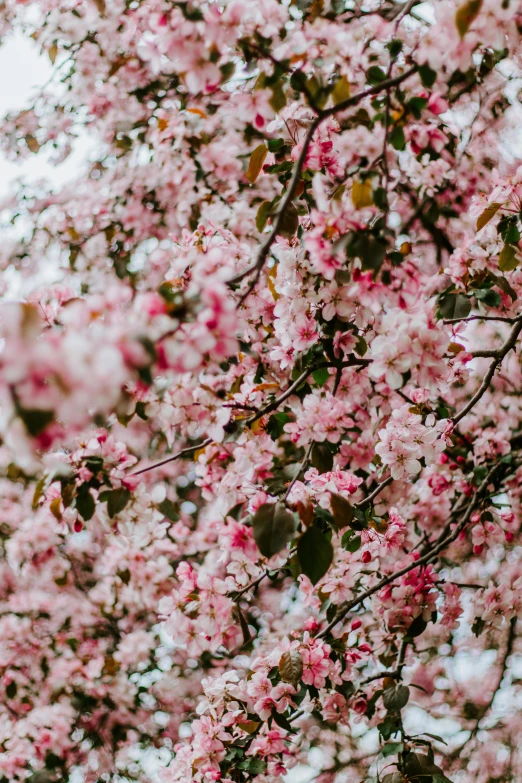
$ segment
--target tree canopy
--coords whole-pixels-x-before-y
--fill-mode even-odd
[[[42,154],[60,164],[86,136],[95,150],[71,182],[57,188],[42,182],[21,183],[1,205],[4,231],[0,248],[0,570],[0,781],[40,783],[291,783],[297,772],[318,783],[513,783],[521,780],[522,532],[521,198],[522,2],[516,0],[49,0],[0,2],[0,39],[26,34],[52,64],[53,77],[22,110],[8,114],[0,124],[0,148],[12,161]]]

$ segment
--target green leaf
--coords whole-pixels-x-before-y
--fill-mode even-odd
[[[203,13],[199,8],[195,7],[193,3],[190,3],[187,1],[175,3],[182,12],[185,18],[191,21],[200,21],[204,19]]]
[[[512,222],[507,228],[503,235],[505,242],[512,245],[518,245],[520,238],[520,231],[516,222]]]
[[[332,453],[326,444],[322,443],[314,443],[312,449],[310,461],[313,467],[317,469],[320,474],[332,471],[333,466],[333,457]]]
[[[516,292],[509,283],[507,279],[503,275],[497,276],[493,276],[491,272],[489,272],[489,276],[494,277],[495,286],[496,285],[506,294],[514,301],[517,299],[517,294]]]
[[[112,518],[123,510],[131,498],[131,494],[129,490],[124,487],[123,487],[109,491],[106,498],[107,502],[107,510],[110,518]]]
[[[354,348],[355,353],[357,353],[360,357],[364,357],[368,349],[368,346],[366,341],[362,336],[358,336],[357,342]]]
[[[28,434],[32,437],[36,437],[44,432],[48,425],[53,421],[54,417],[53,411],[38,409],[27,409],[18,407],[18,415],[22,420],[27,430]]]
[[[487,306],[496,308],[500,306],[502,301],[501,295],[497,292],[491,289],[487,288],[488,289],[474,289],[470,292],[476,297],[476,299],[483,302]]]
[[[104,461],[102,457],[94,455],[90,455],[84,459],[84,464],[95,476],[103,467]]]
[[[277,138],[273,139],[268,139],[267,142],[268,150],[272,152],[276,152],[282,148],[286,143],[285,139],[281,138]]]
[[[396,755],[401,752],[402,752],[404,747],[403,743],[388,743],[382,748],[381,753],[383,757],[387,757],[391,755]]]
[[[268,420],[266,427],[266,429],[272,440],[277,440],[282,434],[284,430],[284,425],[290,421],[291,417],[287,414],[283,412],[276,412]]]
[[[330,492],[330,502],[332,513],[336,527],[340,530],[352,523],[354,519],[354,514],[352,506],[344,497],[336,493]]]
[[[443,771],[433,762],[429,755],[411,751],[403,754],[403,763],[404,771],[409,779],[415,780],[424,783],[430,781],[433,783],[452,783],[452,781],[444,775]]]
[[[411,97],[407,103],[407,107],[416,119],[421,119],[422,114],[422,110],[426,107],[428,103],[428,99],[416,96],[418,97]]]
[[[294,515],[288,511],[282,502],[276,503],[267,503],[260,506],[252,518],[253,536],[262,555],[269,558],[280,551],[287,545],[294,535],[296,527]]]
[[[264,162],[269,151],[264,143],[256,147],[251,154],[248,167],[245,173],[245,176],[251,184],[254,184],[260,173]]]
[[[517,258],[517,248],[510,244],[505,244],[499,255],[499,269],[503,272],[512,271],[517,268],[519,261]]]
[[[95,502],[93,497],[89,491],[87,485],[83,484],[79,489],[76,498],[76,508],[80,516],[82,517],[84,521],[88,521],[93,517],[95,509]]]
[[[399,39],[393,39],[387,43],[385,47],[389,50],[391,57],[395,58],[399,55],[403,48],[403,42]]]
[[[315,584],[326,574],[333,560],[333,549],[331,544],[326,537],[316,526],[312,525],[300,538],[297,547],[297,554],[303,573],[309,577],[312,583]]]
[[[448,744],[441,736],[432,734],[432,733],[427,732],[423,732],[421,736],[426,736],[430,737],[430,738],[442,743],[442,744],[446,745]]]
[[[377,727],[381,736],[384,740],[388,740],[390,737],[398,731],[400,727],[395,719],[392,719],[388,716],[384,721],[380,723]],[[382,691],[377,691],[378,694],[381,695]]]
[[[363,270],[377,270],[381,267],[386,255],[386,246],[384,242],[370,234],[365,232],[353,236],[347,248],[347,253],[349,258],[358,257],[361,259]]]
[[[273,110],[277,113],[281,111],[287,104],[286,94],[283,88],[283,82],[279,79],[276,83],[270,86],[271,91],[272,95],[269,99],[269,103]]]
[[[386,774],[381,780],[381,783],[406,783],[406,779],[399,770],[394,772]],[[427,781],[422,783],[428,783]]]
[[[400,684],[395,684],[389,688],[388,688],[383,691],[383,701],[384,707],[389,711],[398,712],[408,703],[410,691],[407,686]]]
[[[430,67],[427,63],[425,63],[419,66],[418,70],[423,86],[430,88],[434,85],[437,77],[437,72]]]
[[[450,293],[443,296],[439,301],[439,310],[441,317],[446,319],[463,318],[467,317],[471,310],[471,302],[465,295],[461,294]]]
[[[407,637],[410,639],[416,638],[416,637],[421,635],[427,628],[427,622],[423,618],[421,614],[413,620],[408,629],[407,633]]]
[[[383,81],[385,81],[387,77],[385,72],[378,66],[371,66],[366,73],[366,77],[367,81],[370,85],[374,85],[378,84]]]
[[[180,517],[172,501],[166,498],[158,505],[158,510],[168,519],[173,522],[177,522],[180,518]]]
[[[476,226],[477,231],[481,230],[485,226],[488,224],[498,211],[502,205],[501,203],[493,203],[485,209],[478,218]]]
[[[261,202],[257,212],[255,221],[257,230],[261,232],[264,230],[272,209],[272,202],[266,200]]]
[[[13,679],[6,687],[5,691],[6,695],[9,699],[13,699],[16,695],[17,691],[17,684]]]
[[[389,134],[388,137],[389,141],[396,150],[401,151],[405,149],[406,145],[406,140],[403,128],[400,126],[396,125]]]
[[[291,202],[286,208],[280,220],[278,230],[278,234],[290,240],[295,234],[299,226],[299,216],[296,208]]]
[[[247,771],[254,775],[262,774],[266,771],[267,767],[266,762],[259,758],[251,757],[243,761],[242,761],[237,765],[239,769]]]
[[[342,547],[349,552],[354,553],[360,549],[362,542],[361,536],[356,534],[354,530],[350,529],[344,533],[341,542]]]
[[[316,384],[320,387],[324,386],[328,382],[330,375],[327,367],[315,370],[312,374],[312,376]]]
[[[291,724],[285,716],[279,713],[273,708],[271,716],[275,723],[281,728],[289,732],[296,732],[296,727]]]

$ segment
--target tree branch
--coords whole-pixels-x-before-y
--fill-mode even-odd
[[[491,470],[478,489],[473,502],[468,507],[462,519],[451,533],[443,538],[427,553],[403,568],[383,578],[374,585],[341,607],[332,620],[323,631],[318,634],[318,638],[323,638],[330,633],[337,623],[341,621],[349,611],[386,586],[415,568],[425,565],[436,559],[441,552],[457,539],[469,520],[472,512],[482,492],[488,485],[493,474],[503,465],[498,462]]]
[[[498,349],[492,352],[484,352],[486,355],[494,357],[478,390],[464,408],[452,419],[454,426],[469,413],[486,392],[490,385],[492,379],[496,370],[510,350],[514,349],[518,338],[522,329],[522,316],[519,316],[516,321],[505,343]]]
[[[147,472],[157,468],[177,459],[186,457],[191,455],[200,449],[204,448],[213,442],[213,438],[209,438],[194,446],[188,447],[165,459],[159,462],[129,474],[131,476],[136,476]]]
[[[371,87],[361,91],[355,95],[327,109],[320,111],[313,120],[307,132],[298,158],[294,166],[293,172],[284,198],[281,203],[271,231],[267,238],[260,248],[255,262],[246,269],[229,280],[228,284],[233,285],[238,283],[255,271],[255,275],[246,292],[242,296],[238,304],[242,304],[254,288],[258,280],[271,248],[280,230],[285,212],[294,197],[306,157],[315,132],[324,120],[331,116],[342,112],[357,105],[365,98],[389,90],[405,81],[417,71],[416,64],[402,74],[393,78],[387,79]]]

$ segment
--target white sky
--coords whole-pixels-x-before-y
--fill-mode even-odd
[[[50,61],[46,55],[40,55],[38,48],[31,40],[21,35],[13,35],[0,48],[0,117],[9,111],[23,108],[30,105],[31,98],[40,86],[46,83],[52,72]],[[19,162],[10,162],[0,151],[0,198],[4,197],[14,185],[15,181],[21,177],[25,180],[48,178],[52,183],[57,185],[76,175],[81,159],[85,157],[87,144],[78,143],[75,150],[64,163],[57,166],[47,163],[46,156],[41,153]]]

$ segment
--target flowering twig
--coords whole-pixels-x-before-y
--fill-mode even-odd
[[[386,586],[412,570],[428,564],[437,558],[439,554],[458,538],[460,532],[464,529],[470,518],[472,512],[481,493],[488,485],[494,472],[503,464],[498,462],[479,487],[475,496],[475,502],[469,505],[462,519],[456,526],[452,532],[441,540],[428,552],[416,560],[384,578],[341,607],[325,629],[318,634],[318,638],[324,638],[345,616],[348,612]]]
[[[242,304],[255,287],[273,244],[280,231],[286,210],[294,197],[311,142],[316,131],[323,121],[329,117],[342,112],[357,105],[365,98],[397,86],[414,74],[419,66],[414,65],[399,76],[387,79],[344,100],[331,107],[320,111],[312,121],[305,136],[299,156],[294,166],[294,170],[285,195],[280,205],[271,231],[259,250],[257,257],[254,263],[228,281],[228,285],[235,285],[255,271],[254,277],[238,304]]]
[[[169,457],[168,457],[161,461],[149,466],[129,474],[131,476],[136,476],[155,469],[175,460],[190,456],[200,449],[202,449],[214,442],[212,438],[208,438],[200,443],[186,448]]]
[[[461,419],[469,413],[486,392],[490,385],[492,379],[496,370],[510,350],[514,349],[518,338],[522,329],[522,316],[518,316],[508,338],[500,348],[488,354],[488,356],[494,356],[493,360],[490,364],[488,369],[478,390],[468,403],[452,420],[453,424],[457,424]]]

